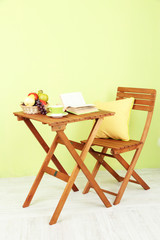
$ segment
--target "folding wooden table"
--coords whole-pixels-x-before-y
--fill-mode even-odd
[[[14,115],[17,116],[18,121],[22,121],[26,124],[38,141],[47,154],[43,163],[30,190],[28,195],[22,207],[28,207],[44,174],[47,173],[64,181],[67,183],[49,224],[54,224],[56,223],[64,205],[69,194],[71,190],[78,191],[78,189],[74,183],[77,176],[80,170],[80,168],[106,207],[112,207],[109,201],[102,191],[92,175],[86,166],[84,162],[86,156],[94,139],[100,123],[104,117],[108,117],[115,114],[113,112],[103,111],[99,111],[93,113],[78,115],[68,114],[67,116],[60,118],[52,118],[44,115],[38,114],[30,115],[32,114],[26,114],[22,112],[14,112]],[[70,141],[67,137],[64,131],[67,124],[87,120],[96,120],[89,134],[87,142],[83,144],[76,142]],[[67,173],[59,161],[54,154],[54,152],[58,144],[64,144],[76,162],[76,164],[70,176]],[[33,124],[31,120],[34,120],[50,126],[52,131],[56,131],[56,135],[54,138],[50,148],[48,146]],[[51,159],[58,170],[48,167],[48,166]],[[80,156],[75,149],[80,149],[81,151]]]

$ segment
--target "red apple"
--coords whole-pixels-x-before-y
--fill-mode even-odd
[[[38,94],[36,93],[29,93],[28,96],[33,95],[34,95],[36,101],[37,99],[38,101]]]
[[[44,101],[42,100],[41,100],[39,101],[44,105],[48,104]]]

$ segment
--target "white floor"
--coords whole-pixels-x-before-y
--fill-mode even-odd
[[[58,220],[57,224],[50,226],[49,221],[59,200],[65,186],[65,183],[49,175],[45,175],[29,207],[24,209],[22,205],[35,177],[12,178],[4,179],[0,179],[0,240],[75,240],[160,240],[160,169],[145,169],[137,171],[152,189],[146,191],[136,184],[130,183],[119,205],[106,209],[97,195],[92,189],[88,194],[81,194],[86,182],[86,179],[81,172],[76,181],[76,183],[80,190],[79,192],[71,192]],[[111,190],[117,190],[118,184],[110,175],[102,171],[97,175],[97,180],[100,184],[102,188],[107,188]],[[113,204],[114,196],[106,195]]]

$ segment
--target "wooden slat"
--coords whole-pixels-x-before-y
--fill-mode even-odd
[[[109,191],[110,190],[103,189],[101,188],[102,191],[111,195],[117,196],[117,193]],[[92,186],[89,188],[94,188]]]
[[[109,157],[114,158],[116,158],[111,154],[104,153],[97,151],[93,150],[94,152],[94,153],[98,154]]]
[[[156,94],[156,90],[154,89],[139,88],[133,88],[127,87],[129,88],[125,87],[118,87],[118,90],[116,91],[125,92],[130,92],[145,93],[152,94]]]
[[[138,181],[130,179],[129,182],[135,183],[136,184],[140,184]],[[124,177],[122,177],[122,180],[124,180]]]
[[[139,99],[135,99],[134,102],[134,106],[136,104],[137,105],[141,105],[150,106],[154,106],[154,101],[152,100],[147,100]],[[116,100],[118,100],[123,99],[121,97],[117,97]]]
[[[137,106],[137,104],[150,106],[154,106],[154,101],[150,100],[147,100],[135,99],[134,104],[136,104]]]
[[[62,180],[66,182],[68,182],[69,178],[69,176],[68,175],[58,171],[47,166],[47,167],[44,168],[44,171],[49,174]]]
[[[148,101],[152,104],[149,105],[145,104],[139,105],[141,104],[134,104],[132,108],[132,109],[136,110],[149,111],[149,112],[153,111],[154,105],[155,102],[153,101]],[[138,103],[139,101],[139,103],[145,101],[143,100],[138,100],[134,99],[136,100],[134,101]],[[116,100],[120,100],[124,98],[117,97]]]
[[[84,146],[84,144],[82,143],[80,143],[73,141],[70,140],[70,142],[74,147],[75,149],[82,150]],[[63,145],[64,145],[64,143],[59,137],[58,142],[59,143]]]
[[[100,189],[104,192],[115,196],[117,196],[117,193],[113,192],[103,189]]]
[[[126,98],[133,97],[136,99],[147,99],[154,100],[155,98],[154,94],[150,95],[148,94],[144,94],[130,93],[121,92],[117,92],[117,96],[122,98]]]
[[[137,110],[147,111],[151,112],[153,109],[153,107],[151,106],[146,106],[138,105],[134,105],[132,109]]]

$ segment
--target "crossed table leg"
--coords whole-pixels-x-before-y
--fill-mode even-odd
[[[64,180],[63,178],[61,179],[67,182],[67,183],[63,193],[60,199],[52,217],[49,224],[51,225],[56,223],[64,205],[71,190],[73,188],[74,191],[78,190],[74,184],[76,178],[80,170],[81,169],[84,174],[106,207],[111,207],[111,205],[109,201],[101,189],[88,169],[84,163],[85,158],[91,146],[98,128],[100,123],[102,119],[98,119],[95,123],[89,136],[87,141],[83,147],[80,156],[78,154],[68,138],[67,137],[64,132],[64,129],[56,129],[57,134],[56,135],[50,148],[47,153],[46,157],[39,171],[35,180],[25,201],[23,205],[23,207],[27,207],[30,203],[42,178],[45,172],[50,173],[48,174],[54,175],[55,171],[54,173],[48,166],[50,159],[52,159],[59,140],[65,145],[76,162],[77,163],[73,170],[71,175],[70,177],[67,175],[63,173],[59,172],[59,174],[65,175]],[[25,120],[28,126],[35,136],[35,138],[38,133],[34,128],[34,132],[32,129],[33,126],[29,127],[31,122],[29,120]]]

